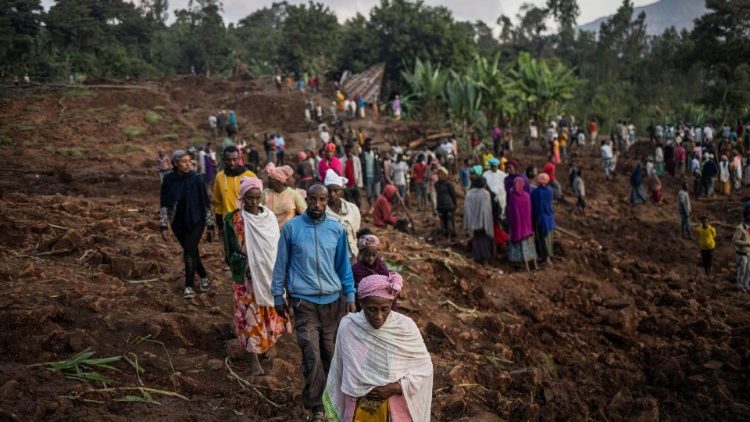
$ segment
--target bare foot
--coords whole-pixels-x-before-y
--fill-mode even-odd
[[[264,375],[265,373],[259,361],[258,356],[257,354],[251,354],[250,362],[251,368],[251,373],[253,376],[257,376]]]

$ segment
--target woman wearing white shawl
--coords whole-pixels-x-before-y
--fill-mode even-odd
[[[269,350],[283,334],[292,331],[289,319],[278,314],[274,308],[274,300],[270,290],[272,275],[277,253],[278,242],[280,235],[277,218],[271,210],[260,205],[262,193],[262,182],[256,178],[243,178],[240,182],[240,190],[238,203],[239,209],[227,215],[224,222],[224,235],[226,258],[232,272],[234,308],[234,329],[242,348],[251,353],[251,366],[254,375],[264,374],[257,356]]]
[[[332,169],[327,169],[324,185],[328,189],[329,197],[328,204],[326,210],[326,214],[339,222],[346,230],[350,253],[350,259],[356,261],[359,252],[358,250],[356,233],[359,231],[361,223],[361,217],[359,208],[353,203],[343,199],[344,193],[344,188],[349,180],[345,177],[340,176]]]
[[[406,316],[391,310],[391,305],[403,284],[401,276],[391,272],[389,276],[373,275],[363,278],[358,287],[358,295],[362,308],[361,312],[346,315],[339,324],[334,355],[328,375],[324,399],[324,404],[329,422],[379,422],[430,421],[433,378],[433,368],[430,355],[425,346],[419,330],[413,320]]]
[[[474,166],[472,169],[471,189],[465,194],[463,221],[463,227],[472,237],[469,244],[474,260],[483,264],[488,259],[495,256],[494,228],[493,221],[491,196],[489,191],[485,187],[485,180],[482,176],[482,170],[481,166]]]

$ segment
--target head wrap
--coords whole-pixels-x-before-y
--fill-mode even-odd
[[[392,272],[387,276],[377,274],[368,276],[362,279],[359,284],[357,293],[360,300],[364,298],[374,296],[394,300],[403,287],[403,279],[398,273]]]
[[[525,182],[524,178],[519,176],[515,178],[513,182],[514,184],[514,190],[515,192],[520,193],[524,192]]]
[[[489,166],[492,167],[497,167],[499,166],[500,162],[498,159],[493,157],[488,162]]]
[[[327,152],[335,152],[336,148],[336,146],[334,143],[330,142],[327,144],[326,145],[324,150]]]
[[[515,169],[513,170],[518,170],[519,166],[519,162],[516,160],[509,160],[506,164],[506,166],[511,166]]]
[[[348,179],[345,177],[340,176],[331,168],[327,169],[324,181],[324,186],[337,185],[335,186],[343,187],[347,185]]]
[[[376,235],[368,234],[359,238],[357,245],[360,250],[370,247],[379,247],[380,244],[379,239]]]
[[[548,174],[544,173],[540,173],[540,174],[536,176],[536,181],[538,185],[545,186],[550,182],[550,178]]]
[[[307,159],[307,155],[304,151],[300,151],[299,153],[298,151],[297,157],[299,161],[303,161]]]
[[[244,177],[240,179],[240,187],[238,199],[238,207],[242,208],[242,202],[244,197],[248,191],[252,189],[256,189],[263,190],[263,186],[262,182],[259,178],[253,177]]]
[[[391,199],[393,196],[398,190],[399,189],[395,186],[390,184],[384,187],[383,192],[386,198]]]
[[[287,165],[279,167],[274,167],[267,170],[268,176],[282,183],[286,183],[289,177],[293,175],[294,171],[290,166]]]
[[[448,170],[446,168],[441,166],[441,167],[438,168],[438,173],[442,173],[446,175],[448,175]]]
[[[188,155],[188,153],[184,150],[176,150],[172,153],[171,160],[174,165],[183,157]]]
[[[480,165],[475,165],[471,167],[471,173],[475,174],[475,175],[479,176],[483,174],[483,167]]]

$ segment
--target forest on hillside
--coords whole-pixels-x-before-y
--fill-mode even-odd
[[[692,31],[668,29],[659,36],[647,36],[644,14],[635,16],[632,1],[624,0],[615,14],[602,23],[598,33],[576,30],[580,8],[576,0],[549,0],[543,5],[524,4],[515,19],[500,15],[494,23],[457,21],[449,9],[409,0],[383,0],[365,16],[359,14],[341,24],[333,11],[322,3],[294,4],[279,2],[255,11],[235,24],[225,22],[219,0],[192,0],[186,9],[176,10],[170,21],[168,0],[145,0],[136,5],[124,0],[59,0],[45,13],[39,0],[5,0],[0,7],[0,77],[7,81],[29,74],[32,81],[67,81],[73,74],[77,79],[92,78],[139,79],[194,72],[213,77],[228,76],[237,58],[248,64],[253,75],[264,76],[280,72],[295,75],[316,74],[325,80],[335,80],[345,69],[356,73],[376,63],[386,63],[385,101],[397,92],[415,92],[408,80],[422,64],[445,74],[468,75],[476,72],[477,62],[494,68],[497,86],[477,88],[496,103],[488,120],[521,119],[538,113],[526,104],[543,97],[547,114],[565,112],[584,118],[597,117],[606,128],[624,118],[644,129],[651,121],[700,123],[711,120],[720,123],[748,116],[750,100],[750,4],[742,0],[706,0],[707,14],[696,20]],[[522,60],[537,67],[524,73]]]

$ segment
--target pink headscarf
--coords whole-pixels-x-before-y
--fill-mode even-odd
[[[304,151],[300,151],[299,153],[298,151],[297,157],[299,161],[303,161],[307,159],[307,155]]]
[[[541,186],[546,186],[550,181],[550,176],[545,173],[541,173],[537,175],[536,180],[537,184]]]
[[[403,279],[398,273],[392,272],[387,276],[377,274],[368,276],[361,280],[358,287],[358,296],[360,300],[366,297],[374,296],[394,300],[403,287]]]
[[[520,193],[524,191],[525,184],[525,180],[521,177],[516,177],[513,182],[514,184],[514,190],[516,193]]]
[[[252,189],[256,189],[263,190],[263,185],[261,180],[257,178],[253,177],[244,177],[240,179],[240,189],[238,199],[238,207],[242,209],[242,202],[243,198],[248,191]]]
[[[282,183],[286,183],[290,176],[294,175],[294,170],[290,166],[286,165],[285,166],[277,167],[267,170],[268,176]]]
[[[360,250],[370,247],[379,247],[380,244],[379,239],[377,236],[370,234],[360,237],[357,244]]]

